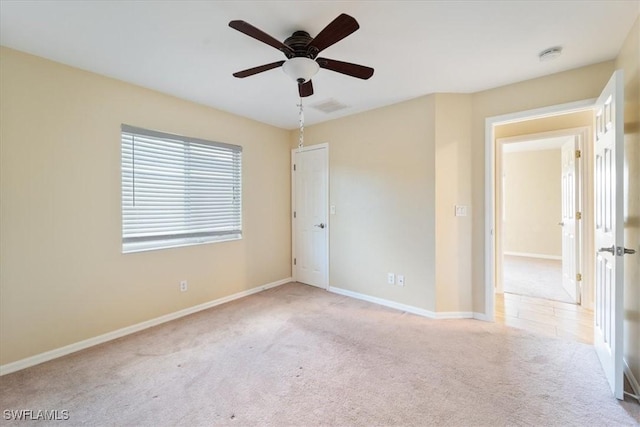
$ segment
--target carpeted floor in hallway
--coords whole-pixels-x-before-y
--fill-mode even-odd
[[[0,377],[0,410],[68,410],[69,420],[54,425],[171,426],[233,425],[238,426],[308,426],[325,425],[348,426],[491,426],[524,425],[592,426],[637,425],[640,418],[640,405],[613,399],[593,347],[477,320],[431,320],[298,284],[291,283],[28,369]],[[25,426],[31,423],[1,419],[0,424]]]
[[[503,261],[503,280],[504,292],[569,303],[576,303],[562,286],[563,275],[562,270],[562,261],[518,256],[505,255]]]

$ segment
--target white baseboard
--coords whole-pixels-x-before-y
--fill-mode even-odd
[[[348,290],[331,286],[328,289],[330,292],[369,302],[406,312],[433,319],[452,319],[473,318],[473,313],[469,312],[435,312],[417,307],[404,304],[389,300],[371,296]]]
[[[626,376],[630,384],[633,391],[636,396],[640,396],[640,385],[635,377],[628,364],[626,360],[623,359],[623,365],[624,373]]]
[[[473,312],[473,319],[484,321],[494,321],[493,317],[491,320],[485,313],[483,313],[477,312]]]
[[[472,312],[437,312],[435,313],[436,319],[473,319],[474,313]]]
[[[14,372],[42,363],[97,345],[155,326],[222,304],[291,282],[292,278],[286,278],[247,290],[168,314],[146,321],[110,332],[62,347],[32,356],[0,366],[0,376]]]
[[[541,254],[532,253],[518,252],[510,252],[506,251],[502,253],[505,255],[514,256],[524,257],[535,258],[543,259],[558,260],[562,260],[562,256],[551,255]]]

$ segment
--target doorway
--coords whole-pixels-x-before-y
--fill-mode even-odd
[[[488,320],[494,320],[495,296],[496,291],[501,291],[502,275],[502,257],[497,255],[503,253],[501,233],[501,221],[497,221],[501,215],[499,208],[502,204],[498,191],[500,182],[498,175],[502,149],[498,151],[496,141],[501,139],[534,134],[580,128],[592,129],[594,100],[585,100],[576,102],[487,118],[485,126],[485,162],[486,166],[485,187],[485,228],[486,232],[485,247],[485,283],[491,284],[485,288],[485,315]],[[584,185],[580,194],[593,194],[592,161],[588,155],[592,146],[592,135],[589,130],[583,149],[587,165],[582,172]],[[593,206],[583,197],[584,209],[582,213],[583,228],[587,231],[582,238],[582,247],[589,253],[594,245],[589,224],[593,223]],[[587,258],[582,267],[582,279],[583,295],[590,296],[593,292],[586,288],[593,289],[593,262]],[[593,301],[585,297],[581,302],[587,308],[592,309]]]
[[[501,177],[496,183],[497,216],[496,221],[496,272],[495,317],[498,322],[514,327],[593,345],[593,311],[580,304],[592,304],[592,288],[582,285],[582,266],[588,264],[583,258],[583,204],[589,204],[589,196],[583,192],[588,167],[583,167],[590,159],[582,152],[590,134],[590,126],[577,127],[498,138],[496,142],[496,176]],[[526,128],[530,130],[543,130],[568,124],[590,124],[594,114],[589,110],[582,112],[558,115],[542,119],[527,120]],[[497,126],[496,134],[507,135],[523,130],[524,122],[516,122],[509,125]]]
[[[502,138],[496,140],[496,175],[501,177],[496,189],[496,197],[499,214],[496,220],[496,270],[496,292],[500,294],[504,292],[573,304],[582,304],[589,309],[592,304],[592,288],[583,282],[582,268],[588,266],[588,261],[583,259],[583,224],[588,218],[583,221],[584,205],[589,204],[590,196],[584,191],[589,165],[588,154],[583,152],[591,127],[578,127]],[[540,129],[564,123],[592,122],[592,112],[586,112],[555,116],[553,121],[546,119],[532,121],[528,127]],[[497,128],[498,133],[510,133],[521,126],[516,122],[504,129]]]

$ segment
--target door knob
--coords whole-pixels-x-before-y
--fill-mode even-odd
[[[634,254],[637,252],[635,251],[637,250],[633,249],[624,248],[624,254]]]
[[[559,222],[558,225],[563,226],[564,226],[564,222]]]
[[[320,227],[319,228],[323,229],[325,228],[325,224],[324,223],[320,223],[320,224],[313,225],[316,227]]]
[[[610,246],[612,247],[606,248],[600,248],[598,252],[610,252],[611,254],[615,254],[615,245]]]

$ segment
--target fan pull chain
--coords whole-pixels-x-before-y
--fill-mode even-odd
[[[300,98],[300,103],[298,104],[299,108],[299,139],[298,150],[301,151],[304,146],[304,114],[303,109],[302,98]]]

